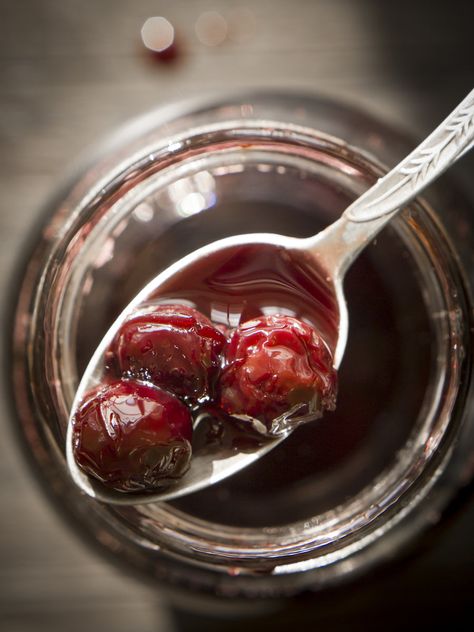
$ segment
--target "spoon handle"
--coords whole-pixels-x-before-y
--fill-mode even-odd
[[[319,249],[320,255],[329,267],[343,274],[358,254],[393,216],[398,211],[465,153],[474,146],[474,89],[456,108],[427,138],[392,170],[349,206],[338,221],[317,237],[313,249]]]
[[[347,218],[355,222],[367,222],[393,213],[415,196],[454,162],[474,140],[474,89],[443,122],[412,152],[374,186],[344,211]]]

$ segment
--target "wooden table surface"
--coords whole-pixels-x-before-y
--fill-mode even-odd
[[[420,135],[429,130],[474,84],[473,19],[472,1],[443,2],[358,0],[259,0],[252,2],[217,0],[0,0],[0,292],[3,298],[24,240],[36,219],[40,207],[55,186],[66,166],[101,137],[129,118],[171,100],[217,90],[264,87],[312,90],[353,103]],[[154,589],[120,573],[73,535],[39,491],[16,445],[3,395],[0,399],[2,440],[0,444],[0,629],[5,632],[80,631],[145,632],[183,630],[244,629],[256,621],[210,622],[207,616],[188,615],[168,609]],[[474,513],[472,502],[432,549],[421,552],[372,584],[356,584],[329,603],[315,605],[307,600],[257,622],[261,630],[285,630],[297,625],[323,625],[328,629],[398,629],[414,616],[419,629],[428,629],[434,622],[460,620],[467,611],[474,583],[473,525]],[[193,28],[201,12],[215,9],[228,19],[242,3],[253,13],[256,27],[245,42],[226,41],[213,49],[200,43]],[[174,24],[181,43],[181,57],[172,65],[152,64],[141,49],[140,30],[146,17],[163,14]],[[456,175],[472,191],[474,162],[470,156]],[[1,318],[4,331],[7,306],[4,298]]]

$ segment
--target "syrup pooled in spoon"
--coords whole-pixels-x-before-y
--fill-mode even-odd
[[[323,272],[317,268],[315,260],[302,252],[285,248],[272,244],[259,243],[240,245],[219,250],[198,261],[189,269],[185,269],[175,274],[159,287],[159,292],[150,297],[162,303],[185,302],[209,317],[214,324],[234,328],[240,324],[263,315],[283,314],[292,316],[309,323],[315,328],[333,355],[338,338],[339,314],[337,301],[332,284],[328,283]]]
[[[338,333],[337,303],[332,289],[306,254],[269,244],[246,244],[218,251],[193,266],[169,277],[147,301],[123,323],[104,357],[104,386],[87,394],[73,417],[73,452],[80,469],[116,491],[161,491],[186,473],[191,459],[190,439],[191,413],[196,421],[192,447],[204,452],[208,444],[214,446],[221,436],[237,450],[257,450],[265,438],[285,435],[301,423],[320,417],[325,410],[334,410],[337,384],[332,360]]]

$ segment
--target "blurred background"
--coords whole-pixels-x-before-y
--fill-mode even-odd
[[[267,87],[317,92],[358,106],[421,138],[474,86],[473,0],[445,2],[414,0],[383,2],[379,0],[147,0],[0,0],[0,293],[4,298],[24,243],[38,218],[39,210],[64,173],[65,167],[127,119],[173,100],[214,92]],[[262,630],[286,630],[293,626],[323,625],[329,630],[389,630],[417,626],[421,631],[443,623],[460,630],[470,610],[474,580],[474,505],[468,502],[446,519],[443,530],[427,538],[408,557],[372,576],[330,593],[303,596],[280,610],[240,620],[210,611],[190,614],[163,601],[156,587],[124,574],[81,542],[54,511],[34,481],[17,446],[7,410],[6,394],[0,398],[1,413],[0,472],[0,629],[9,632],[75,630],[127,632],[239,629],[256,625]],[[452,174],[474,202],[474,156],[469,156]],[[2,327],[11,306],[3,298]]]

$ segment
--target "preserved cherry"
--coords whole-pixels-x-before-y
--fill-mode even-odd
[[[125,492],[158,490],[165,487],[185,473],[189,467],[191,457],[192,419],[188,408],[173,395],[158,388],[135,381],[122,379],[109,383],[88,394],[75,413],[73,424],[73,448],[76,461],[83,470],[113,489]]]
[[[225,351],[225,366],[219,379],[219,398],[221,407],[229,414],[243,418],[250,417],[261,421],[268,430],[272,430],[272,422],[283,415],[310,416],[317,417],[325,410],[334,410],[337,387],[336,372],[332,365],[332,356],[324,341],[313,327],[298,319],[288,316],[272,315],[253,319],[243,324],[235,330]]]
[[[167,304],[152,307],[139,311],[124,323],[112,344],[110,352],[115,363],[122,375],[148,381],[194,404],[212,396],[213,389],[220,363],[220,355],[226,340],[225,336],[203,314],[188,306],[177,304]]]

